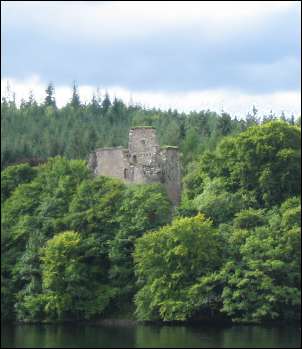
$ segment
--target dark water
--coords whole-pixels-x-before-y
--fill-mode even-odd
[[[220,327],[195,325],[196,326],[165,326],[143,325],[116,326],[84,325],[3,325],[1,328],[1,347],[4,348],[144,348],[148,347],[157,348],[274,348],[296,348],[300,347],[300,328],[296,326],[278,327],[243,326]]]

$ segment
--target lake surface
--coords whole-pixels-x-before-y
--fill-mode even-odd
[[[1,325],[1,348],[144,348],[148,347],[157,348],[269,348],[296,348],[300,347],[301,332],[299,327],[295,326],[277,327],[245,326],[239,326],[219,327],[199,325],[173,326],[138,325],[125,325],[121,326],[113,325],[69,325]]]

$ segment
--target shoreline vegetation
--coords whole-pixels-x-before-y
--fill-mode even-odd
[[[74,319],[58,321],[59,320],[26,320],[8,321],[7,324],[22,325],[27,325],[43,324],[48,325],[71,324],[75,323],[88,325],[121,326],[151,325],[158,326],[165,326],[196,325],[213,326],[211,325],[220,326],[248,326],[252,325],[263,326],[284,326],[290,325],[297,326],[301,327],[301,322],[299,319],[293,320],[273,320],[260,323],[256,324],[252,322],[239,323],[233,322],[228,318],[221,319],[215,318],[212,319],[208,318],[192,320],[180,321],[172,321],[166,322],[159,320],[148,320],[142,321],[131,318],[112,318],[103,318],[92,320],[76,320]]]
[[[75,88],[72,102],[59,110],[56,105],[50,88],[43,106],[31,100],[18,107],[11,101],[2,101],[1,121],[6,129],[1,154],[1,321],[24,323],[63,323],[69,320],[78,322],[133,323],[184,324],[207,319],[217,323],[225,319],[232,324],[257,324],[298,322],[300,318],[301,242],[301,133],[299,119],[270,117],[260,122],[256,110],[245,120],[232,119],[226,112],[219,115],[210,111],[186,114],[170,111],[148,110],[135,106],[126,106],[119,100],[110,101],[109,95],[100,103],[95,100],[89,105],[81,105]],[[171,213],[171,205],[161,184],[139,185],[126,185],[118,179],[103,177],[93,177],[87,167],[86,157],[91,149],[106,146],[124,146],[129,128],[144,124],[150,125],[158,131],[160,144],[171,144],[180,148],[183,171],[181,204]],[[21,159],[32,157],[48,160],[43,163],[24,163],[11,165]]]

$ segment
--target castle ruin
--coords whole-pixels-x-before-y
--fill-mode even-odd
[[[166,190],[168,197],[174,206],[179,205],[181,190],[181,178],[179,152],[178,147],[167,146],[161,148],[157,140],[156,135],[155,128],[146,126],[140,127],[130,128],[129,135],[128,149],[121,147],[97,149],[89,155],[88,165],[95,175],[100,175],[118,178],[127,183],[162,183]]]

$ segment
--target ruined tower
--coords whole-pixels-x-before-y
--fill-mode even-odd
[[[156,133],[154,127],[140,127],[130,128],[129,135],[128,150],[121,147],[97,149],[89,155],[88,165],[95,175],[100,175],[118,178],[126,182],[139,183],[162,183],[166,189],[168,196],[175,207],[180,202],[181,180],[179,152],[177,147],[172,147],[168,146],[163,148],[160,147],[156,137]]]

